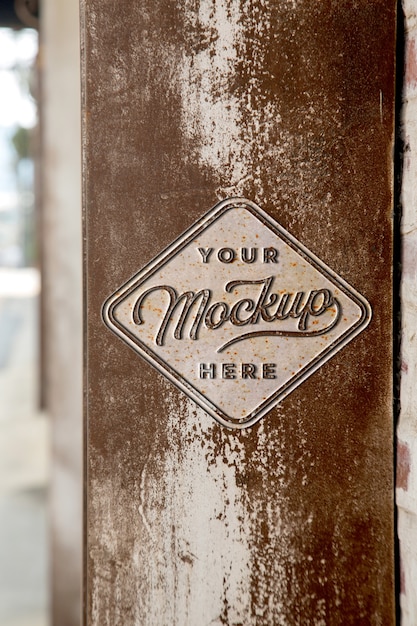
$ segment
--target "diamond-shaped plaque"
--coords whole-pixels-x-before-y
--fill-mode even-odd
[[[251,426],[366,327],[371,319],[371,309],[367,301],[254,203],[240,198],[232,198],[218,204],[109,298],[104,304],[103,318],[109,328],[223,425],[235,429]]]

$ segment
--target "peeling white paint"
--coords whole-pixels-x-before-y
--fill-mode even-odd
[[[195,21],[207,37],[207,41],[196,54],[185,54],[183,58],[180,81],[182,93],[181,98],[184,105],[182,112],[182,132],[186,138],[200,144],[200,151],[196,156],[200,164],[218,170],[226,165],[230,171],[230,179],[237,181],[245,176],[244,164],[238,155],[245,147],[240,135],[240,119],[239,110],[240,104],[237,98],[230,94],[229,83],[235,77],[235,65],[237,61],[237,45],[242,29],[240,3],[236,1],[232,2],[225,0],[200,0],[197,13],[191,9],[191,3],[186,3],[186,13],[190,16],[195,16]]]

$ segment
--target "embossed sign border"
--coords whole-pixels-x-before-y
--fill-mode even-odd
[[[246,428],[258,422],[263,416],[297,387],[356,336],[365,329],[371,320],[372,310],[367,300],[265,212],[253,202],[244,198],[228,198],[217,204],[107,299],[102,307],[102,318],[107,327],[122,339],[135,351],[191,398],[221,424],[232,429]],[[247,416],[238,420],[230,418],[190,383],[176,372],[172,367],[155,353],[136,336],[118,322],[114,314],[115,308],[127,297],[153,274],[179,253],[198,235],[227,212],[236,208],[245,208],[265,226],[272,231],[306,261],[329,280],[361,309],[361,317],[317,356],[302,368],[288,381]]]

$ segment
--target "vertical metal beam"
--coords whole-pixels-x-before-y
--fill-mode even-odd
[[[326,0],[322,1],[158,0],[83,0],[84,168],[86,324],[86,559],[85,620],[89,625],[304,624],[394,624],[392,450],[392,161],[394,116],[395,2]],[[230,197],[244,197],[260,206],[270,220],[278,223],[312,253],[309,264],[320,263],[360,293],[373,309],[370,324],[251,427],[230,429],[216,422],[196,391],[190,392],[188,377],[174,378],[182,368],[165,362],[157,340],[140,338],[140,308],[132,315],[110,307],[157,271],[164,277],[166,259],[179,258],[188,248],[169,248],[156,266],[138,273],[167,246],[190,246],[200,230],[186,231],[218,202]],[[108,331],[102,321],[102,306],[107,301],[106,318],[126,341]],[[216,275],[206,285],[202,273],[197,289],[217,290]],[[246,403],[238,380],[232,406]],[[193,270],[185,263],[175,272],[187,281]],[[231,253],[221,253],[216,262],[223,267]],[[343,324],[350,307],[346,303],[337,322]],[[123,315],[135,328],[128,337]],[[168,332],[172,346],[184,339]],[[333,283],[334,298],[344,290]],[[159,361],[158,371],[144,359]],[[224,249],[234,236],[226,232]]]

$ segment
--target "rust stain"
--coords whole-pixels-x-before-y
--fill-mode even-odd
[[[84,50],[84,102],[90,113],[85,135],[86,187],[87,368],[86,387],[87,473],[86,622],[91,626],[160,626],[312,624],[394,624],[392,496],[391,320],[392,182],[388,155],[392,150],[395,2],[326,0],[320,1],[162,0],[83,0]],[[226,431],[102,326],[101,305],[108,295],[154,257],[219,200],[232,196],[248,196],[371,301],[375,317],[367,330],[255,426],[243,432]]]
[[[410,450],[406,442],[398,441],[397,448],[397,457],[396,480],[396,486],[407,491],[408,489],[408,482],[409,476],[411,469],[411,455]]]
[[[416,86],[417,82],[417,54],[416,41],[414,38],[408,37],[406,42],[405,65],[405,80],[406,84],[410,87]]]

